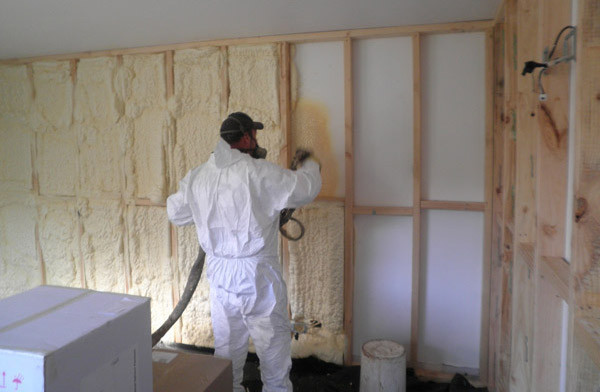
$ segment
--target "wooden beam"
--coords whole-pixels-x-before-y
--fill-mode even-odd
[[[0,64],[24,64],[39,61],[53,61],[133,54],[147,54],[211,46],[253,45],[284,42],[296,43],[309,42],[342,41],[348,38],[353,38],[357,39],[400,36],[408,36],[414,33],[433,34],[484,31],[493,25],[493,20],[483,20],[481,21],[448,23],[440,24],[415,25],[391,27],[344,30],[320,32],[291,34],[255,37],[212,40],[173,44],[97,51],[90,51],[67,54],[40,56],[17,59],[0,60]]]
[[[485,150],[485,186],[484,233],[482,279],[482,298],[481,321],[479,376],[482,382],[487,383],[488,378],[490,315],[490,303],[492,240],[493,217],[492,213],[494,169],[493,160],[494,95],[494,66],[493,62],[494,54],[494,42],[493,29],[491,28],[486,31],[485,54],[485,80],[486,92],[485,115],[486,127]]]
[[[282,167],[289,168],[291,161],[292,136],[291,127],[291,96],[290,73],[290,44],[285,41],[280,44],[280,73],[279,77],[280,95],[280,113],[281,129],[283,137],[283,142],[279,154],[279,162]],[[289,247],[289,241],[282,236],[282,265],[284,281],[289,285],[290,254]],[[288,312],[291,319],[291,304],[288,303]]]
[[[569,376],[568,387],[572,390],[592,390],[597,388],[598,372],[600,368],[600,347],[598,340],[600,325],[597,320],[600,304],[600,240],[600,154],[600,135],[598,131],[600,122],[600,33],[600,2],[596,0],[578,0],[577,35],[577,58],[575,63],[576,85],[575,133],[574,194],[575,203],[573,217],[570,294],[570,310],[575,316],[574,329],[577,338],[585,349],[587,355],[574,355],[576,348],[571,338],[568,372]],[[595,364],[596,372],[592,374],[580,370],[593,369]]]
[[[174,76],[173,57],[174,53],[171,49],[165,52],[165,61],[166,83],[166,100],[170,99],[174,94]]]
[[[543,275],[544,279],[548,280],[556,292],[564,301],[569,302],[569,288],[570,264],[560,257],[541,257],[539,265],[539,273]]]
[[[488,353],[488,376],[487,385],[495,388],[500,355],[501,308],[502,296],[502,261],[503,201],[503,185],[502,181],[503,167],[504,135],[504,73],[504,23],[497,23],[494,27],[494,96],[493,149],[493,185],[492,213],[495,223],[492,228],[492,245],[490,279],[490,304],[489,315],[490,319]]]
[[[354,152],[353,135],[353,83],[352,60],[352,41],[349,37],[344,40],[344,93],[345,115],[345,197],[346,199],[344,207],[345,214],[344,229],[344,329],[346,336],[346,346],[344,360],[345,364],[352,364],[352,359],[353,347],[352,343],[353,337],[353,301],[354,279],[354,222],[353,218],[354,198],[354,165],[353,156]]]
[[[592,317],[581,317],[575,319],[575,336],[585,350],[588,356],[600,370],[600,320]]]
[[[536,133],[536,197],[535,212],[536,236],[534,332],[532,374],[532,385],[537,391],[559,392],[562,352],[563,299],[568,302],[568,286],[554,286],[561,281],[554,278],[553,270],[548,270],[547,261],[552,258],[561,262],[565,251],[566,208],[568,168],[569,90],[570,66],[565,63],[552,68],[544,74],[543,83],[546,91],[550,97],[548,101],[536,103],[536,111],[531,113],[537,118],[539,132]],[[552,47],[557,33],[562,27],[571,24],[571,2],[563,0],[546,0],[539,2],[539,38],[536,51],[540,57],[546,47]]]
[[[413,201],[412,216],[413,220],[412,239],[412,268],[411,311],[411,329],[410,352],[410,361],[417,364],[418,358],[419,323],[420,311],[420,275],[421,255],[420,251],[421,243],[421,179],[422,175],[421,158],[422,126],[422,120],[421,103],[422,98],[421,79],[421,43],[420,34],[417,33],[412,35],[413,77]]]
[[[221,85],[220,104],[221,117],[226,118],[228,114],[229,94],[230,96],[229,78],[228,55],[228,50],[227,46],[220,46],[221,57],[223,62],[220,72]]]
[[[467,211],[485,211],[487,202],[474,202],[452,201],[421,200],[420,204],[422,209],[450,210]]]
[[[502,195],[503,226],[501,231],[502,263],[501,290],[502,290],[501,305],[498,365],[496,371],[496,388],[500,391],[510,391],[510,375],[512,328],[512,277],[514,257],[514,190],[515,168],[514,159],[516,126],[514,112],[516,104],[516,23],[516,0],[504,0],[504,32],[502,42],[503,52],[503,78],[504,106],[500,118],[504,120],[503,135]]]
[[[534,269],[534,261],[535,245],[531,243],[519,243],[517,246],[517,254],[519,258],[522,262],[526,263],[528,267],[532,270]]]
[[[383,215],[406,216],[413,216],[413,207],[386,207],[364,206],[355,206],[352,210],[354,215]]]

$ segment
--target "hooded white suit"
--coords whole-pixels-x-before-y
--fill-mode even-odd
[[[178,192],[167,199],[167,211],[170,221],[177,225],[195,224],[200,244],[207,254],[206,271],[210,286],[211,315],[215,340],[215,355],[233,360],[234,391],[242,391],[243,369],[247,354],[249,335],[253,340],[261,365],[261,374],[265,392],[292,391],[289,373],[291,366],[291,329],[287,311],[287,289],[282,277],[277,248],[279,213],[283,208],[297,208],[314,200],[321,188],[321,178],[318,163],[308,160],[296,171],[287,170],[262,159],[255,159],[229,146],[221,138],[207,162],[190,171],[180,183]]]

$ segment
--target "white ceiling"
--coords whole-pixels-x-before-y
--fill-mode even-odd
[[[178,43],[216,39],[377,27],[440,23],[492,19],[501,0],[170,0],[0,0],[0,59],[17,58],[46,55]]]

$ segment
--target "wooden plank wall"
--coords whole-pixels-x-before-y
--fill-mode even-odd
[[[562,28],[571,24],[572,0],[504,0],[496,18],[494,43],[495,75],[493,210],[491,290],[490,296],[489,389],[493,391],[561,391],[561,370],[566,366],[566,391],[600,391],[600,0],[577,0],[577,61],[552,67],[543,75],[543,84],[549,100],[540,102],[536,71],[535,85],[530,75],[521,75],[524,62],[530,60],[541,62],[543,50],[552,46]],[[575,167],[574,200],[567,200],[569,132],[575,132]],[[569,304],[568,347],[566,363],[562,363],[563,306]],[[573,219],[572,254],[565,256],[567,219]],[[571,67],[576,67],[576,97],[569,97]],[[575,127],[569,128],[570,99],[575,99]],[[561,37],[553,58],[561,56],[563,51]],[[573,218],[567,218],[567,205],[574,202]]]

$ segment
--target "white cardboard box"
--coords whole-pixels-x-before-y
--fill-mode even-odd
[[[150,298],[54,286],[40,286],[33,289],[0,301],[0,391],[41,392],[152,392],[152,356],[150,322]]]

